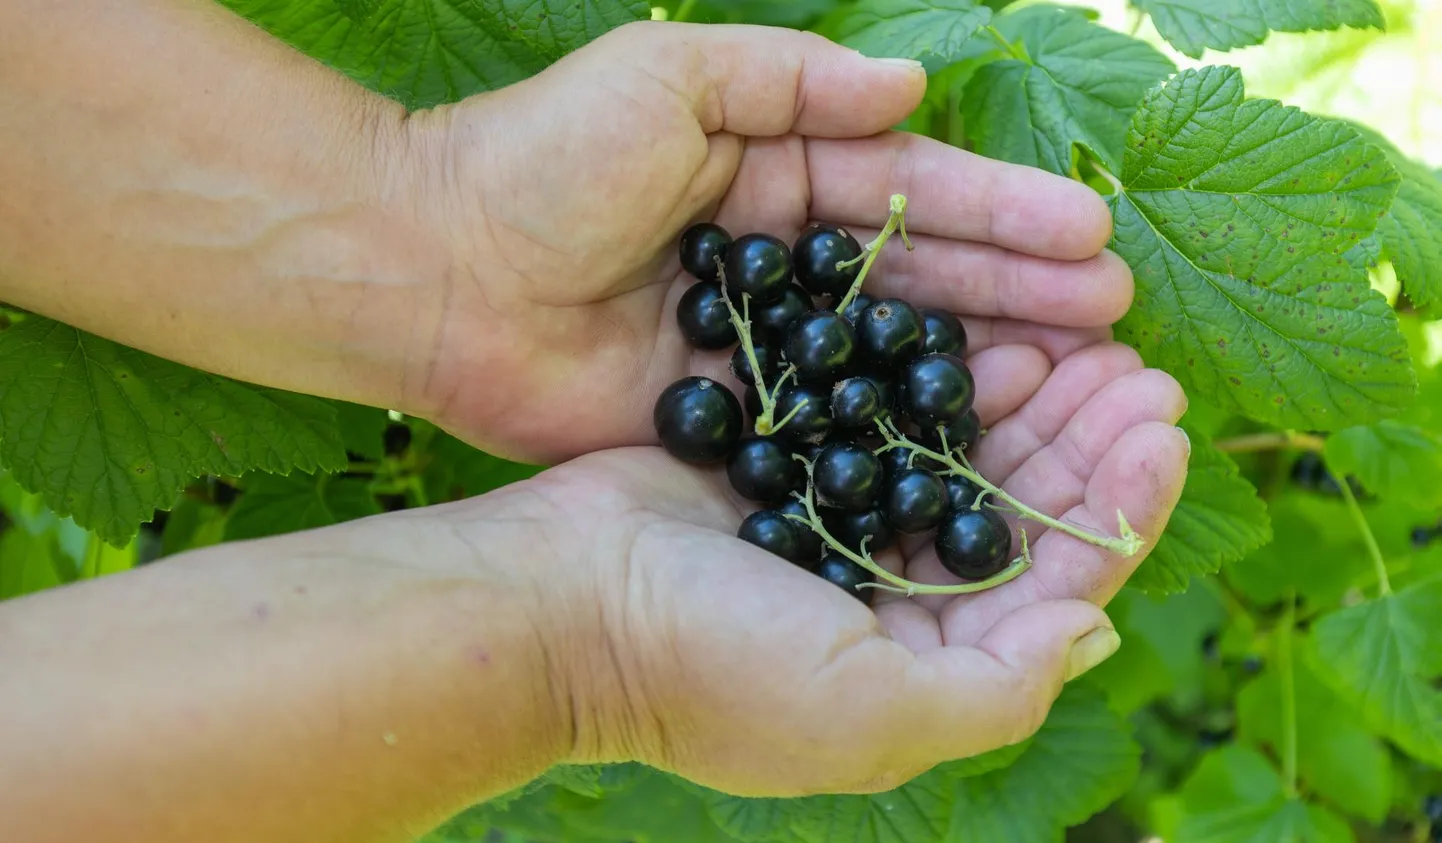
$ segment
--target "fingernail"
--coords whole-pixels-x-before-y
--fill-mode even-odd
[[[913,59],[897,58],[875,58],[874,61],[891,66],[902,67],[913,70],[924,70],[923,66],[921,62]]]
[[[1192,446],[1190,438],[1185,429],[1179,426],[1175,427],[1183,437],[1186,445],[1186,450],[1188,458],[1189,458],[1192,452]]]
[[[1111,627],[1099,627],[1084,635],[1073,644],[1070,653],[1066,680],[1070,681],[1084,674],[1099,665],[1117,651],[1121,642],[1120,635]]]

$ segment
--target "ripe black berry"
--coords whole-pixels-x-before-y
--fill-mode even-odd
[[[779,301],[769,305],[758,306],[753,302],[750,311],[754,338],[761,342],[780,344],[784,339],[792,323],[803,314],[815,309],[810,296],[799,286],[791,284],[786,289]]]
[[[877,385],[870,378],[854,377],[839,382],[832,390],[831,401],[832,416],[836,424],[841,427],[855,429],[872,427],[874,421],[882,411],[881,396]]]
[[[917,359],[906,367],[899,383],[899,403],[903,411],[922,429],[951,422],[970,409],[975,395],[975,385],[970,370],[960,358],[943,354],[930,354]]]
[[[869,588],[859,588],[858,586],[875,581],[874,575],[869,571],[837,553],[828,553],[823,559],[816,573],[823,579],[842,588],[867,605],[871,605],[875,589]]]
[[[385,429],[383,435],[383,445],[384,453],[388,456],[396,456],[407,450],[412,440],[412,431],[409,425],[402,423],[391,423]]]
[[[823,539],[807,524],[791,520],[791,524],[796,531],[800,550],[800,565],[813,569],[819,561],[823,550]],[[804,504],[793,497],[774,509],[785,516],[796,516],[804,519],[808,518],[808,513]]]
[[[982,492],[981,487],[965,477],[958,475],[947,475],[942,479],[947,490],[949,510],[956,510],[971,507]]]
[[[713,281],[701,281],[691,286],[683,295],[677,307],[676,316],[678,325],[689,343],[694,347],[705,350],[717,350],[729,347],[737,343],[739,338],[730,318],[729,311],[723,298],[720,284]]]
[[[727,460],[727,474],[733,488],[743,497],[753,501],[768,503],[784,500],[791,491],[800,489],[805,476],[802,465],[792,458],[792,451],[776,439],[768,437],[745,438],[733,449]]]
[[[743,294],[751,296],[752,305],[765,305],[777,302],[783,298],[791,280],[792,262],[790,251],[784,242],[768,234],[752,233],[739,237],[731,244],[725,260],[726,282],[733,301],[740,302]]]
[[[1412,548],[1420,550],[1427,548],[1436,536],[1436,532],[1434,528],[1424,527],[1416,527],[1411,530],[1410,536]]]
[[[929,457],[917,454],[913,457],[910,450],[902,448],[895,448],[881,452],[878,457],[882,463],[885,482],[889,483],[903,471],[909,468],[919,468],[938,473],[944,470],[944,466]]]
[[[882,466],[878,458],[863,446],[853,442],[840,441],[828,444],[817,457],[813,474],[818,501],[824,505],[855,512],[871,509],[877,500],[883,484]]]
[[[984,507],[976,511],[968,508],[954,511],[943,520],[938,529],[935,545],[940,562],[949,572],[963,579],[979,580],[996,574],[1007,566],[1012,537],[1009,526],[999,513],[989,508]]]
[[[754,351],[769,389],[774,388],[776,375],[779,371],[779,354],[766,345],[754,345]],[[743,346],[738,345],[731,356],[730,371],[740,382],[749,387],[755,385],[755,380],[748,357]]]
[[[710,223],[698,223],[687,229],[682,235],[680,242],[680,259],[683,269],[694,277],[706,281],[718,281],[717,257],[725,260],[728,248],[732,242],[731,236],[723,227]]]
[[[827,510],[823,516],[823,523],[832,536],[846,547],[860,553],[863,539],[866,539],[866,552],[879,552],[893,546],[895,542],[895,531],[878,507],[861,512],[847,512],[836,510]]]
[[[888,373],[920,355],[924,336],[923,316],[907,302],[893,298],[876,301],[866,309],[856,323],[859,349],[863,359],[871,369]]]
[[[923,533],[936,527],[949,511],[949,498],[945,483],[935,474],[927,470],[914,468],[902,471],[889,483],[883,496],[883,511],[888,522],[899,532],[910,534]]]
[[[980,436],[980,421],[975,409],[971,409],[950,423],[934,427],[920,427],[920,438],[923,444],[934,450],[940,450],[943,444],[942,437],[944,432],[946,449],[953,451],[963,449],[968,455],[973,451]]]
[[[825,439],[833,427],[829,401],[829,390],[820,386],[790,384],[782,388],[776,400],[773,422],[778,424],[784,419],[791,418],[779,433],[795,442],[818,443]],[[790,416],[797,407],[801,407],[794,416]]]
[[[868,308],[874,303],[874,299],[866,293],[859,293],[845,309],[843,315],[853,326],[858,322],[864,312]]]
[[[723,459],[740,439],[743,423],[741,406],[729,388],[703,377],[691,376],[674,382],[662,392],[654,408],[653,421],[660,441],[668,452],[682,461],[694,464],[703,464]]]
[[[786,339],[784,354],[786,361],[797,368],[797,376],[802,382],[831,384],[845,371],[852,359],[856,345],[855,329],[844,318],[832,311],[819,310],[804,314],[793,323]]]
[[[793,251],[796,277],[805,289],[815,295],[843,296],[859,273],[860,261],[843,269],[836,269],[836,263],[854,259],[862,254],[862,247],[849,232],[837,226],[817,223],[807,227],[795,243]]]
[[[924,331],[923,354],[942,353],[964,358],[967,350],[967,336],[963,325],[957,317],[949,312],[937,309],[925,309],[921,311],[924,321]]]
[[[737,534],[739,538],[791,562],[800,564],[802,559],[801,546],[795,525],[780,513],[773,510],[760,510],[748,516],[742,523]]]

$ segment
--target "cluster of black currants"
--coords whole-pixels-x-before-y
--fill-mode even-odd
[[[1008,522],[986,498],[993,488],[972,471],[965,457],[982,433],[974,407],[975,383],[966,362],[967,339],[963,324],[949,312],[919,308],[897,298],[872,299],[860,287],[887,235],[904,224],[894,206],[892,221],[879,239],[864,247],[842,227],[812,223],[792,245],[762,232],[734,237],[709,222],[690,227],[680,239],[681,266],[697,280],[681,297],[675,317],[692,347],[719,352],[734,346],[730,370],[746,389],[743,402],[725,385],[704,377],[685,377],[666,388],[655,406],[654,421],[661,443],[676,458],[697,465],[723,463],[736,493],[763,507],[741,522],[739,537],[847,589],[864,602],[871,603],[877,571],[869,554],[894,545],[898,535],[934,534],[940,564],[965,581],[987,580],[1009,569],[1013,536]]]

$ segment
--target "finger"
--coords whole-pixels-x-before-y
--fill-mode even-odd
[[[776,136],[792,132],[827,138],[863,137],[880,132],[906,118],[925,94],[926,74],[918,63],[875,60],[812,33],[772,27],[641,22],[618,28],[594,43],[600,61],[621,62],[637,68],[685,97],[706,133],[722,131],[749,136]]]
[[[919,307],[933,307],[971,316],[998,317],[1047,325],[1078,327],[1109,326],[1121,319],[1130,307],[1134,289],[1130,268],[1114,253],[1107,250],[1080,261],[1060,261],[1008,250],[995,245],[919,235],[912,238],[915,250],[908,252],[897,242],[882,250],[869,275],[867,291],[876,297],[900,297]],[[876,235],[876,228],[849,228],[860,243],[870,242]]]
[[[961,317],[967,333],[969,355],[997,345],[1027,345],[1038,349],[1055,365],[1083,349],[1110,341],[1113,337],[1111,327],[1075,328],[1056,327],[1030,322],[1020,322],[1016,320]]]
[[[1111,217],[1104,201],[1091,187],[1040,170],[991,160],[931,139],[904,133],[892,132],[856,140],[808,139],[807,158],[812,190],[811,216],[845,225],[879,227],[886,222],[891,194],[902,193],[908,197],[907,222],[909,231],[947,238],[991,243],[1022,253],[1065,260],[1091,259],[1103,249],[1111,235]]]

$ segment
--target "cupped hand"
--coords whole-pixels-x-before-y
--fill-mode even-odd
[[[1130,306],[1130,272],[1105,246],[1111,223],[1103,201],[1086,186],[1033,169],[994,162],[922,137],[887,131],[917,106],[926,78],[915,64],[876,61],[814,35],[772,28],[642,23],[622,27],[523,83],[411,118],[406,141],[423,172],[416,213],[453,254],[449,270],[411,298],[417,311],[397,320],[411,349],[405,406],[497,454],[550,462],[603,448],[655,442],[650,410],[665,385],[687,374],[724,374],[726,355],[689,350],[675,323],[674,306],[689,282],[675,254],[678,234],[697,220],[714,219],[735,234],[763,230],[790,242],[809,220],[844,224],[866,243],[886,220],[890,194],[907,194],[915,252],[887,248],[867,288],[964,315],[974,351],[1022,343],[1040,349],[1047,359],[1014,358],[1025,366],[1048,364],[1109,335],[1107,327]],[[1003,380],[997,390],[1026,388]]]
[[[874,611],[832,584],[733,537],[747,507],[731,493],[723,471],[690,469],[653,446],[594,453],[543,474],[516,489],[542,502],[554,546],[572,555],[564,582],[580,582],[575,603],[549,603],[572,629],[565,662],[578,668],[570,686],[577,762],[637,759],[726,792],[775,796],[888,789],[948,759],[972,756],[1025,738],[1037,729],[1065,682],[1112,653],[1118,639],[1102,609],[1152,546],[1126,560],[1067,536],[1028,525],[1035,565],[1016,580],[982,594],[922,599],[878,594]],[[1142,368],[1133,351],[1105,342],[1071,355],[1025,395],[981,405],[988,432],[975,453],[975,462],[1013,494],[1049,514],[1107,532],[1120,508],[1149,541],[1160,533],[1180,493],[1189,445],[1174,423],[1184,409],[1185,399],[1170,377]],[[908,547],[877,560],[928,582],[948,582],[929,549]],[[998,373],[979,367],[981,394],[1005,394]]]

